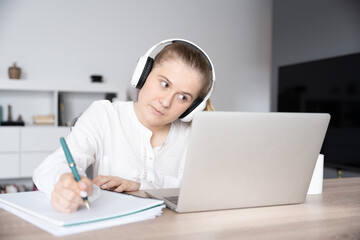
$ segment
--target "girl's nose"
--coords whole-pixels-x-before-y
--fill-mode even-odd
[[[171,105],[173,97],[173,94],[169,93],[168,94],[164,94],[160,99],[160,101],[161,105],[165,108],[169,108]]]

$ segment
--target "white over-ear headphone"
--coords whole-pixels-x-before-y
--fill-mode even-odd
[[[191,46],[199,51],[204,55],[209,64],[212,75],[211,87],[208,93],[204,99],[199,99],[195,100],[191,106],[179,117],[181,121],[187,122],[191,121],[196,113],[204,110],[206,106],[206,103],[210,96],[213,90],[215,81],[215,70],[211,61],[206,52],[199,47],[193,43],[187,40],[181,39],[168,39],[160,42],[149,49],[144,56],[140,57],[137,64],[130,82],[134,88],[141,89],[151,71],[153,65],[154,59],[150,55],[158,46],[172,44],[172,43],[181,42],[185,43]]]

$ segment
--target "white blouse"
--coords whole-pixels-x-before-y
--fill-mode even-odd
[[[162,145],[158,147],[152,148],[150,141],[152,135],[151,131],[143,126],[138,120],[134,110],[133,102],[119,102],[112,103],[105,100],[100,100],[93,103],[81,116],[73,129],[66,138],[66,140],[75,162],[80,175],[86,175],[85,171],[90,164],[93,164],[94,172],[94,177],[101,175],[116,176],[141,183],[140,189],[161,188],[169,188],[180,187],[180,183],[182,178],[188,139],[190,132],[190,125],[178,120],[172,123],[168,136]],[[33,180],[38,189],[50,195],[61,174],[67,172],[71,172],[61,146],[56,151],[45,159],[37,168],[34,172]]]

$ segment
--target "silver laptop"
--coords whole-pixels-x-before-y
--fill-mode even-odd
[[[330,114],[300,113],[254,113],[232,112],[202,112],[197,114],[193,120],[183,177],[180,189],[159,189],[145,190],[153,198],[163,199],[168,207],[178,212],[188,212],[240,208],[302,203],[305,199],[317,158],[323,142],[330,119]]]

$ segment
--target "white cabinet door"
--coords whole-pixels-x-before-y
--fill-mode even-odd
[[[31,177],[36,167],[49,155],[54,151],[61,146],[60,143],[59,138],[63,136],[66,137],[69,132],[69,127],[37,126],[35,127],[0,127],[0,179],[26,177]]]
[[[17,152],[21,149],[19,149],[20,143],[20,128],[18,127],[0,127],[0,152]]]
[[[16,178],[20,177],[19,174],[19,154],[17,153],[0,153],[0,179],[12,178]]]
[[[66,137],[69,132],[70,132],[69,127],[27,127],[22,129],[21,136],[21,152],[50,152],[55,150],[61,146],[59,140],[61,136]]]
[[[37,166],[39,166],[42,161],[53,152],[49,152],[47,153],[22,153],[20,159],[20,177],[32,177],[33,173]]]

